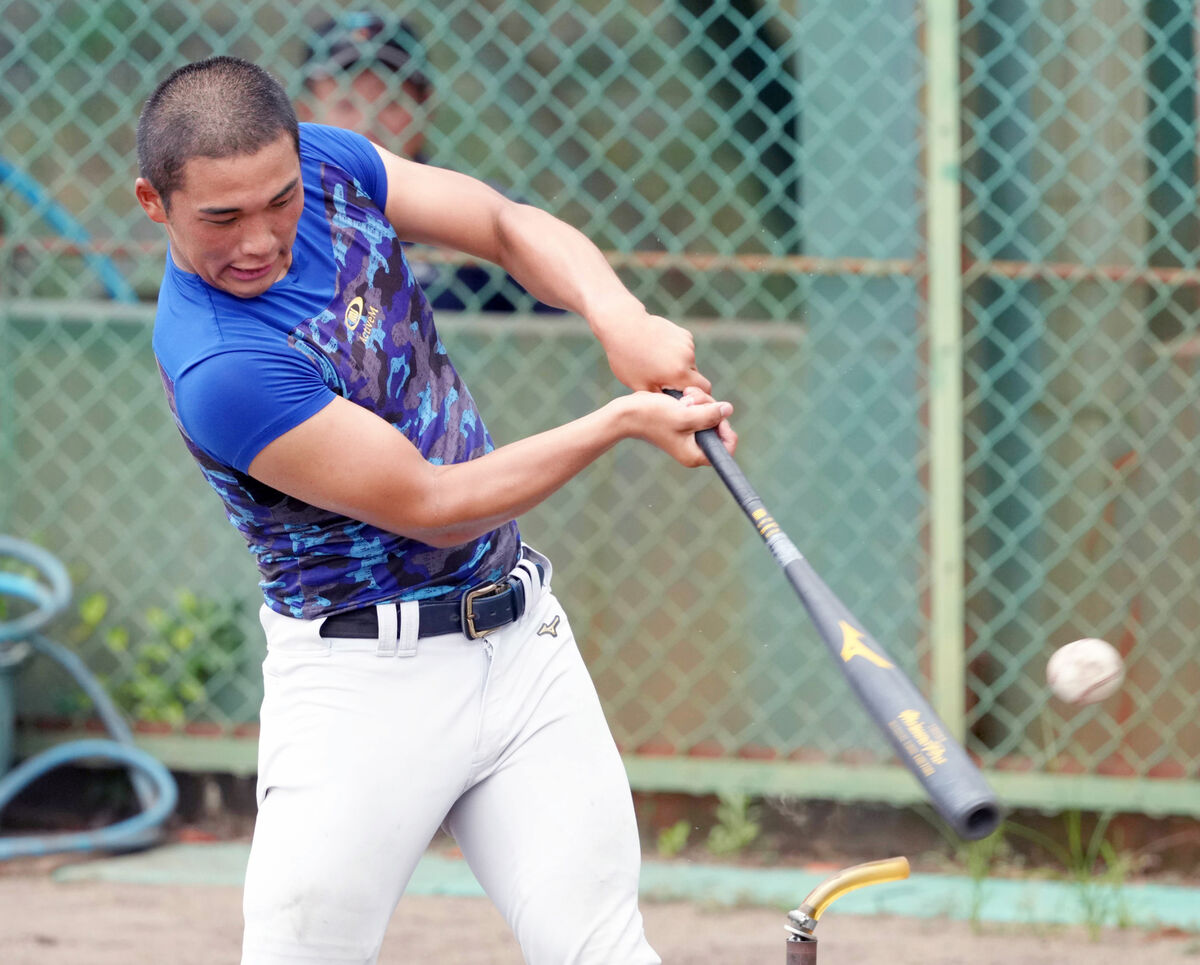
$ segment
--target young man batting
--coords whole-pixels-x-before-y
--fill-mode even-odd
[[[658,962],[645,938],[637,901],[639,851],[629,786],[594,689],[550,584],[550,562],[522,542],[515,518],[554,492],[621,439],[645,439],[689,467],[705,462],[692,434],[715,425],[732,452],[731,406],[711,399],[688,332],[648,312],[621,284],[598,250],[575,230],[539,210],[510,202],[472,178],[401,158],[349,131],[298,123],[284,91],[267,73],[247,62],[221,56],[182,67],[159,84],[139,118],[137,200],[170,239],[153,341],[169,403],[184,439],[260,566],[266,648],[259,756],[258,816],[245,884],[243,965],[374,962],[393,910],[430,838],[444,823],[533,964]],[[579,419],[496,449],[434,329],[432,313],[403,256],[400,240],[443,245],[498,263],[540,299],[587,318],[619,380],[633,390]],[[661,393],[665,387],[684,390],[682,402]]]

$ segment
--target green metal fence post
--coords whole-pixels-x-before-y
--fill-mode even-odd
[[[932,693],[934,705],[953,735],[961,739],[964,733],[964,637],[962,431],[963,420],[962,371],[961,217],[957,5],[945,0],[928,0],[926,7],[926,40],[927,170],[928,318],[930,349],[930,474]]]

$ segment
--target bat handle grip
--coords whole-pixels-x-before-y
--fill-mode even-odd
[[[730,489],[744,510],[750,502],[759,498],[733,457],[726,449],[715,427],[695,432],[696,442],[719,476]],[[664,393],[680,400],[684,393],[674,389],[663,389]]]
[[[715,468],[723,455],[725,462],[732,462],[732,457],[730,457],[715,428],[710,428],[696,431],[695,438],[698,445]],[[662,389],[664,393],[676,399],[682,399],[683,395],[681,391],[673,389]],[[714,455],[719,451],[720,455]]]

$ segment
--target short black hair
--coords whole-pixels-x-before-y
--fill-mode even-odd
[[[182,66],[161,82],[144,105],[137,124],[137,156],[140,175],[152,185],[167,207],[171,194],[182,186],[183,167],[194,157],[222,158],[253,154],[287,134],[299,152],[299,128],[295,110],[281,84],[261,67],[236,57],[217,56]]]

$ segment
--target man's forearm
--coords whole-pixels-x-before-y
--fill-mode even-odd
[[[613,373],[628,388],[647,391],[694,386],[708,393],[712,384],[696,370],[694,341],[688,331],[665,318],[648,313],[644,305],[627,289],[598,248],[580,232],[543,211],[523,205],[509,205],[498,214],[496,232],[500,263],[533,294],[546,303],[572,310],[584,317],[604,349]]]
[[[476,459],[447,465],[429,464],[406,437],[385,421],[339,396],[323,409],[266,446],[250,464],[249,473],[266,484],[313,505],[439,547],[458,545],[488,532],[542,502],[622,438],[637,438],[651,442],[685,465],[699,465],[704,458],[694,440],[694,432],[716,424],[729,412],[696,398],[687,405],[655,392],[620,397],[582,418],[501,447]],[[330,447],[329,439],[339,439],[339,447]]]
[[[476,459],[456,464],[434,467],[430,495],[422,520],[424,531],[419,538],[434,545],[457,545],[479,537],[540,504],[614,445],[624,436],[620,403],[614,402],[577,420],[506,445]]]
[[[497,217],[501,266],[536,297],[545,303],[572,311],[586,319],[594,330],[609,318],[645,312],[644,306],[625,286],[597,246],[578,230],[550,214],[529,205],[509,204]]]

